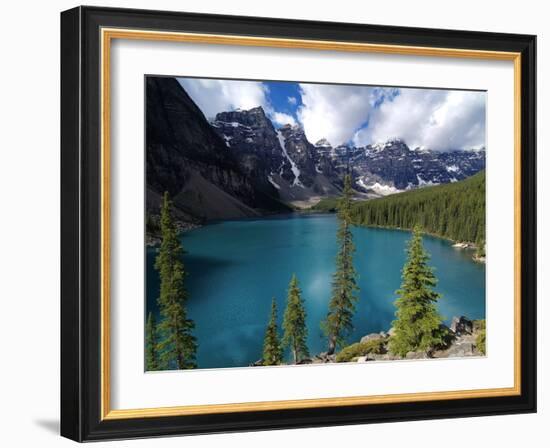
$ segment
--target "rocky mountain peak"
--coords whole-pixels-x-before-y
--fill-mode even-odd
[[[374,153],[379,153],[384,152],[388,154],[397,155],[409,153],[411,150],[403,139],[398,138],[394,138],[385,142],[367,145],[366,148],[367,152]]]
[[[271,122],[267,117],[262,107],[258,106],[247,110],[238,109],[236,110],[217,113],[213,124],[224,123],[229,123],[235,127],[241,125],[256,128],[266,128],[275,132]]]
[[[308,141],[303,127],[299,124],[291,125],[292,124],[287,124],[279,128],[279,132],[283,135],[285,139],[301,140],[312,146],[310,142]]]
[[[299,124],[286,124],[276,129],[260,106],[246,111],[232,111],[219,113],[212,125],[241,162],[251,176],[258,178],[269,187],[274,187],[284,197],[288,194],[293,197],[306,191],[328,191],[321,184],[339,188],[343,174],[351,171],[354,181],[355,188],[368,194],[383,195],[424,186],[458,181],[474,174],[485,167],[485,148],[474,151],[455,151],[443,152],[422,148],[411,149],[403,138],[392,138],[386,141],[361,147],[345,144],[333,146],[325,137],[313,144],[309,141],[303,127]]]
[[[315,143],[315,147],[320,148],[332,148],[332,146],[330,142],[325,138],[322,138]]]

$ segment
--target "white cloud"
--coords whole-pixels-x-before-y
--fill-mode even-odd
[[[214,118],[218,112],[232,110],[239,108],[244,109],[249,109],[254,107],[261,106],[267,111],[271,109],[269,104],[267,87],[262,82],[227,80],[197,79],[192,78],[178,78],[178,80],[193,100],[200,108],[207,118]]]
[[[282,126],[286,124],[291,124],[293,127],[296,123],[296,119],[295,121],[294,117],[288,114],[280,112],[273,112],[270,117],[274,124],[279,125],[277,126]]]
[[[315,142],[322,138],[326,138],[334,145],[345,143],[352,139],[356,131],[367,119],[380,90],[366,87],[356,86],[330,85],[300,84],[301,98],[303,105],[299,108],[298,117],[304,128],[306,135],[310,141]]]
[[[308,84],[300,84],[301,104],[297,112],[298,120],[303,126],[308,139],[313,142],[326,137],[334,146],[352,140],[358,146],[385,141],[396,137],[404,139],[411,148],[422,146],[436,150],[463,149],[477,148],[485,145],[485,92],[452,91],[420,89],[399,89],[399,94],[395,96],[397,89],[356,86]],[[219,112],[238,108],[245,109],[262,106],[275,125],[296,124],[295,118],[288,114],[275,111],[269,101],[269,89],[262,82],[179,78],[180,83],[203,112],[207,118],[213,118]],[[287,101],[293,104],[299,102],[295,96],[288,96]],[[357,130],[368,121],[368,127]]]
[[[485,145],[485,100],[486,96],[484,92],[453,91],[417,89],[402,89],[399,95],[394,98],[381,104],[379,108],[373,110],[370,117],[368,127],[357,132],[353,138],[355,145],[363,145],[371,143],[384,142],[391,138],[402,138],[412,148],[421,146],[436,150],[465,149],[477,148]]]

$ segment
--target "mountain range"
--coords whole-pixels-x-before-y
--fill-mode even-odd
[[[150,214],[157,214],[162,193],[167,190],[173,198],[179,220],[188,222],[245,217],[288,211],[293,207],[305,207],[313,205],[322,198],[338,195],[341,189],[344,174],[350,173],[358,197],[373,198],[425,186],[455,182],[473,175],[485,168],[485,150],[458,150],[443,152],[420,148],[410,149],[402,139],[393,139],[385,143],[365,146],[342,145],[334,146],[324,138],[312,144],[300,125],[286,125],[276,128],[262,107],[220,112],[210,122],[176,79],[167,77],[146,77],[146,163],[147,209]]]

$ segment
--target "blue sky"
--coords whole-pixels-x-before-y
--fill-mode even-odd
[[[384,142],[392,138],[402,138],[411,148],[424,147],[436,150],[469,149],[485,146],[485,135],[486,93],[482,92],[332,84],[321,84],[273,81],[246,81],[217,79],[177,78],[181,84],[209,119],[213,119],[218,112],[237,109],[248,109],[261,105],[276,128],[288,123],[301,125],[310,141],[314,143],[324,137],[334,146],[341,144],[353,144],[357,146]]]
[[[298,119],[297,112],[298,108],[302,105],[299,84],[294,82],[277,82],[271,81],[269,82],[263,82],[268,91],[268,97],[270,102],[275,110],[291,115],[297,120]]]

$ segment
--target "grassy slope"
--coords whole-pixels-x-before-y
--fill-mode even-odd
[[[327,197],[329,198],[324,198],[320,200],[317,204],[310,208],[313,211],[327,213],[331,213],[336,212],[337,207],[338,199],[337,197]]]

